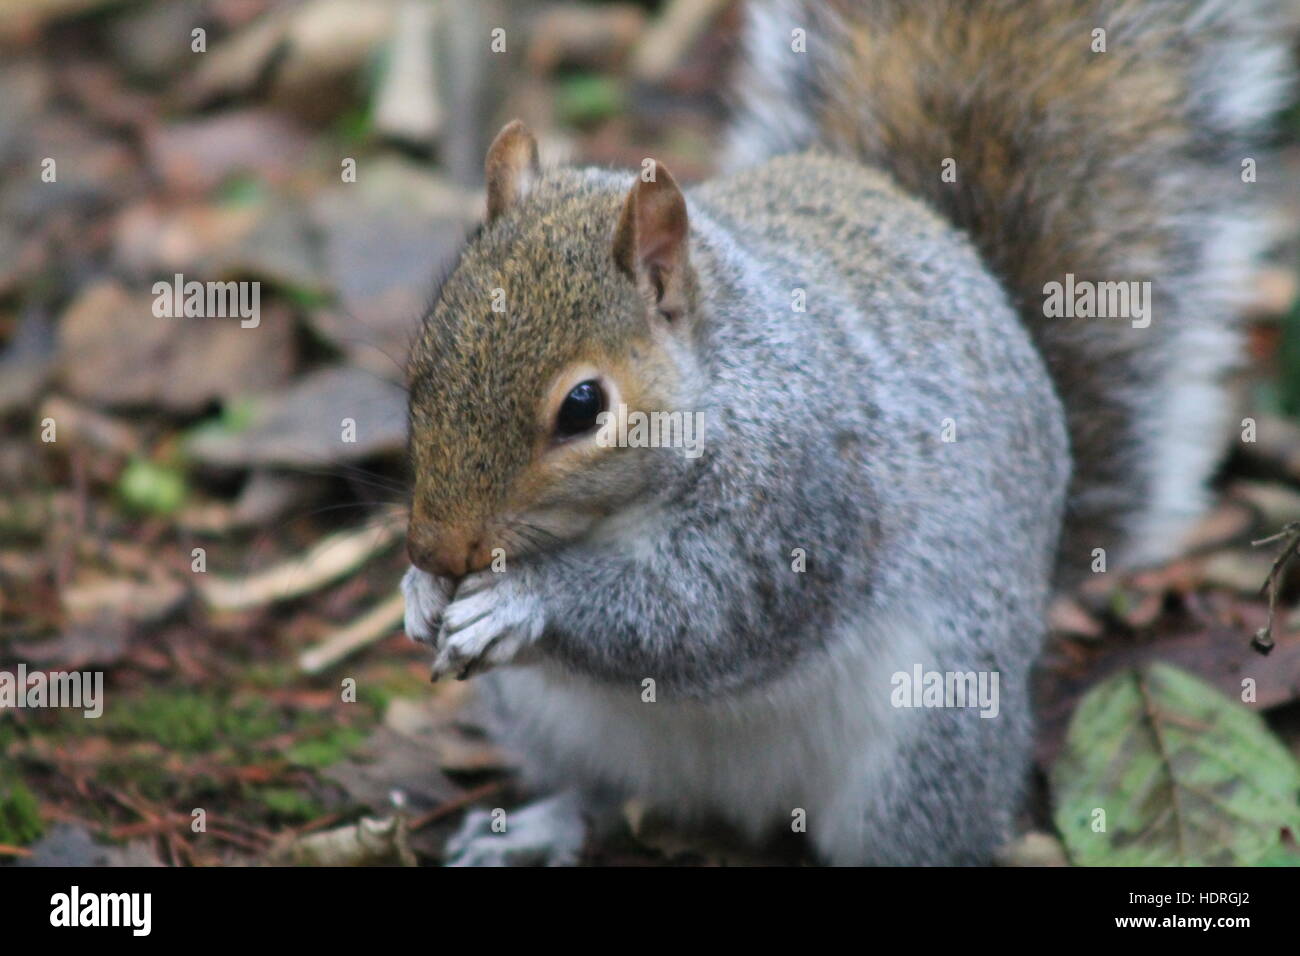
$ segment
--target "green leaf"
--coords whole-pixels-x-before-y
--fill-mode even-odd
[[[137,511],[161,515],[173,514],[184,502],[187,491],[184,477],[180,470],[137,457],[129,462],[119,478],[117,489],[122,499],[131,508]]]
[[[558,85],[556,93],[556,108],[562,122],[570,125],[583,126],[594,124],[617,114],[624,106],[624,91],[615,79],[597,74],[583,73],[563,78]]]
[[[341,114],[335,124],[334,131],[336,137],[351,145],[363,144],[371,135],[373,127],[373,117],[368,109],[358,108],[352,108]]]
[[[227,179],[219,185],[216,194],[217,201],[222,205],[237,206],[257,205],[267,202],[267,188],[262,181],[251,175],[237,175]]]
[[[1051,775],[1056,824],[1074,862],[1081,865],[1248,865],[1279,860],[1285,831],[1300,835],[1300,766],[1255,713],[1233,702],[1202,681],[1168,665],[1156,664],[1115,675],[1089,691],[1074,715],[1063,752]]]
[[[192,426],[182,434],[181,446],[185,455],[189,456],[189,446],[195,441],[208,439],[212,436],[225,436],[237,434],[247,429],[255,420],[257,405],[253,400],[246,398],[226,401],[218,415],[205,419]]]

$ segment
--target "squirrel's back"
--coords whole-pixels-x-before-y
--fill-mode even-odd
[[[1204,487],[1234,417],[1221,379],[1237,353],[1233,317],[1254,259],[1272,237],[1267,198],[1282,176],[1264,148],[1267,125],[1288,94],[1290,21],[1279,0],[754,0],[742,66],[742,105],[729,143],[733,164],[743,165],[786,152],[817,146],[884,170],[968,233],[1012,298],[1045,358],[1066,409],[1075,467],[1060,564],[1067,572],[1088,566],[1096,547],[1121,560],[1153,560],[1171,552],[1200,508]],[[1089,317],[1109,306],[1123,306],[1122,315]]]

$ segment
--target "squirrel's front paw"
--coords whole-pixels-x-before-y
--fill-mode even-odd
[[[454,582],[446,578],[431,575],[415,567],[410,567],[405,574],[400,585],[405,601],[404,628],[411,638],[422,643],[431,644],[438,631],[441,617],[450,600]]]
[[[439,650],[432,672],[434,679],[451,673],[463,680],[475,673],[510,662],[541,637],[544,623],[540,603],[535,597],[525,592],[515,576],[484,571],[469,576],[461,582],[453,599],[444,612],[441,629],[436,644]]]

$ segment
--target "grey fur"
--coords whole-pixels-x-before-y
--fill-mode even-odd
[[[727,150],[734,166],[816,143],[884,170],[968,232],[1006,287],[1047,360],[1067,412],[1076,464],[1062,544],[1062,581],[1071,582],[1091,564],[1094,548],[1106,549],[1111,565],[1159,560],[1175,554],[1204,503],[1204,485],[1238,416],[1222,382],[1241,354],[1235,317],[1256,258],[1277,234],[1271,214],[1284,183],[1262,136],[1291,89],[1290,47],[1300,9],[1281,0],[771,0],[753,3],[740,107]],[[1043,285],[1068,273],[1093,281],[1152,281],[1156,316],[1149,329],[1133,329],[1115,321],[1045,319]],[[792,54],[788,38],[795,27],[807,31],[807,54]],[[1240,162],[1249,156],[1258,164],[1258,182],[1242,183]],[[947,157],[957,162],[958,182],[943,182],[937,171]],[[1106,30],[1106,52],[1092,53],[1093,30]]]
[[[721,816],[758,839],[805,812],[815,853],[834,863],[985,863],[1008,834],[1023,788],[1033,736],[1028,675],[1039,649],[1068,507],[1067,548],[1077,552],[1099,541],[1127,555],[1160,553],[1190,513],[1214,453],[1201,448],[1226,415],[1216,381],[1230,353],[1229,304],[1219,287],[1239,281],[1213,260],[1206,231],[1227,223],[1249,248],[1233,259],[1240,269],[1262,240],[1217,178],[1276,103],[1279,46],[1256,22],[1272,5],[1160,2],[918,3],[944,30],[892,33],[901,4],[840,1],[809,9],[787,2],[754,3],[752,105],[736,127],[736,172],[687,191],[694,308],[683,333],[692,401],[709,423],[704,456],[691,461],[663,448],[595,465],[580,490],[601,516],[542,547],[523,549],[500,580],[473,578],[462,614],[410,625],[438,643],[444,666],[513,663],[483,677],[501,736],[524,757],[527,782],[538,789],[598,794],[605,809],[632,795],[688,825]],[[618,342],[634,326],[635,290],[614,270],[606,243],[630,178],[598,171],[546,170],[531,195],[478,238],[448,282],[412,363],[412,444],[428,513],[485,510],[508,498],[536,391],[587,336]],[[1079,101],[1048,117],[1027,102],[999,101],[999,63],[977,77],[944,74],[931,41],[965,17],[1009,15],[1027,10],[1025,44],[1041,53],[1102,16],[1119,43],[1157,45],[1178,112],[1175,134],[1156,136],[1158,122]],[[1165,315],[1151,334],[1048,324],[1031,295],[1047,275],[1154,279]],[[844,38],[866,28],[914,51],[956,109],[918,130],[838,77],[870,78],[875,63],[849,60]],[[990,138],[1009,131],[1025,167],[1006,195],[988,195],[1000,180],[975,162],[950,196],[937,187],[945,121],[967,127],[969,104],[982,104]],[[1001,712],[990,720],[967,708],[907,709],[891,706],[892,675],[924,670],[997,673]],[[509,320],[476,314],[490,287],[512,283]],[[781,54],[791,17],[810,28],[807,60]],[[441,607],[431,578],[412,572],[411,607]],[[502,857],[469,832],[455,845],[463,862]],[[1167,448],[1195,473],[1171,481],[1158,466]],[[571,814],[561,844],[553,859],[572,858]],[[1075,136],[1079,155],[1051,147],[1057,136]],[[1119,147],[1107,141],[1106,122],[1123,126]],[[791,309],[794,289],[806,290],[807,311]],[[806,550],[806,571],[792,569],[794,549]],[[1192,415],[1170,404],[1194,393]],[[1064,176],[1055,196],[1033,197]],[[1083,461],[1071,479],[1071,445]]]

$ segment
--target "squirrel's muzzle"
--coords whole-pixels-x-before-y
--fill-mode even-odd
[[[408,531],[408,554],[413,565],[428,573],[453,578],[458,578],[487,567],[491,562],[493,549],[487,541],[482,526],[442,526],[412,521]]]

